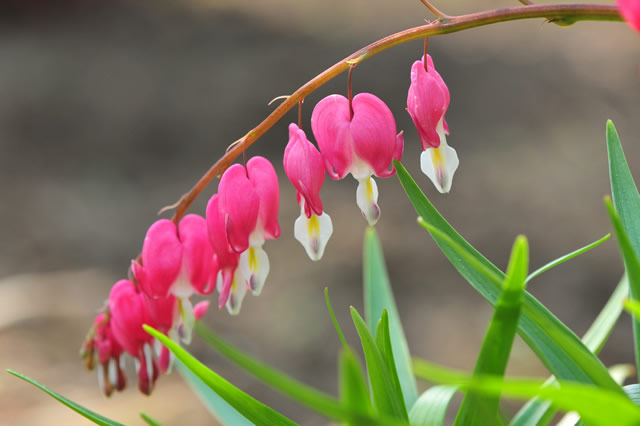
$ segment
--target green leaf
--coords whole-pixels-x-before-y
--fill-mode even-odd
[[[494,312],[481,348],[474,370],[474,375],[491,375],[495,377],[503,377],[505,372],[517,328],[528,269],[528,244],[525,237],[519,235],[514,244],[502,292],[497,301]],[[499,424],[499,395],[488,396],[481,393],[467,392],[464,397],[454,425],[474,425]]]
[[[604,307],[598,315],[582,339],[583,342],[588,349],[597,355],[605,344],[622,311],[622,303],[628,293],[628,281],[626,275],[624,275]],[[512,420],[510,426],[520,426],[535,425],[542,426],[548,424],[552,419],[556,411],[549,402],[535,398],[523,406]],[[551,377],[545,382],[549,385],[556,382],[555,378]]]
[[[631,299],[627,299],[623,301],[624,305],[624,309],[625,309],[637,319],[640,319],[640,302]]]
[[[349,347],[343,333],[338,321],[334,313],[330,300],[328,291],[328,287],[325,287],[325,299],[328,312],[331,318],[332,322],[342,344],[343,344],[343,348],[348,349]]]
[[[364,307],[365,317],[369,330],[373,334],[381,313],[385,308],[388,312],[392,349],[406,407],[410,407],[415,403],[417,396],[417,389],[415,379],[411,367],[411,358],[407,342],[399,316],[385,264],[383,251],[374,227],[370,227],[365,231],[363,261],[364,291]]]
[[[176,360],[176,368],[184,379],[189,385],[207,409],[218,421],[221,425],[236,426],[253,426],[253,423],[241,414],[208,386],[185,366],[181,361]]]
[[[10,374],[23,380],[35,386],[49,395],[64,405],[96,424],[104,426],[123,426],[123,424],[116,422],[90,410],[68,399],[45,386],[27,376],[24,375],[13,370],[7,369],[6,371]]]
[[[640,409],[624,394],[591,385],[567,381],[560,381],[554,386],[544,386],[543,380],[519,379],[505,379],[501,377],[489,376],[471,376],[465,373],[449,369],[421,360],[414,360],[414,370],[417,376],[433,382],[459,386],[463,390],[471,390],[489,395],[500,395],[517,399],[526,399],[537,396],[543,399],[551,400],[554,405],[565,411],[577,411],[587,424],[606,426],[610,425],[623,426],[640,425]]]
[[[376,344],[385,362],[391,377],[395,392],[402,396],[402,391],[398,376],[391,342],[389,326],[389,320],[386,308],[382,313],[382,316],[377,325],[375,338],[376,340]],[[399,399],[402,404],[402,408],[404,412],[407,412],[403,397]]]
[[[383,417],[371,417],[365,412],[357,412],[343,405],[334,397],[302,383],[254,358],[225,341],[201,323],[196,323],[195,330],[201,338],[217,350],[224,356],[266,384],[296,401],[327,417],[340,421],[363,422],[370,424],[398,424]]]
[[[216,393],[220,396],[240,413],[250,421],[256,424],[283,425],[295,425],[295,423],[276,411],[252,397],[236,387],[211,370],[166,336],[149,326],[145,324],[143,327],[145,331],[153,336],[169,349],[182,363]]]
[[[415,426],[442,426],[445,420],[446,412],[450,402],[457,390],[457,386],[439,385],[430,388],[421,395],[409,412],[410,423]]]
[[[546,264],[535,271],[528,276],[526,280],[527,283],[534,278],[551,269],[588,251],[598,246],[610,238],[610,234],[606,234],[605,236],[598,240],[586,246],[567,254],[556,259]]]
[[[620,219],[610,199],[605,196],[605,204],[609,213],[624,261],[625,268],[628,278],[631,298],[637,300],[640,296],[640,261],[633,248],[629,236]],[[633,322],[634,342],[636,361],[636,367],[640,373],[640,320],[634,318]]]
[[[373,409],[371,402],[367,385],[360,363],[358,359],[351,349],[347,347],[343,349],[340,355],[340,391],[341,399],[344,405],[356,411],[369,414],[373,413]]]
[[[520,335],[552,373],[558,378],[594,384],[621,393],[622,389],[612,379],[604,366],[582,343],[569,329],[529,293],[525,292],[518,330]],[[396,160],[395,164],[398,176],[410,200],[418,213],[432,226],[440,230],[450,238],[446,240],[439,236],[433,236],[435,241],[450,261],[467,281],[484,297],[492,304],[495,304],[501,289],[500,284],[488,279],[485,274],[469,262],[468,257],[461,258],[449,242],[453,242],[464,249],[476,262],[481,264],[503,280],[505,274],[483,256],[452,228],[427,199],[402,165]]]
[[[393,380],[383,356],[379,350],[374,339],[364,321],[355,308],[351,307],[351,314],[358,333],[360,338],[367,366],[375,408],[379,414],[393,418],[408,421],[408,415],[401,395],[397,393]]]
[[[154,419],[150,416],[143,412],[140,412],[140,415],[143,420],[150,426],[162,426],[161,423]]]

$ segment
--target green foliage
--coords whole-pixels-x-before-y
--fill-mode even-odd
[[[339,379],[340,377],[340,394],[342,403],[357,412],[365,413],[369,415],[373,413],[373,409],[367,385],[359,360],[350,348],[346,348],[341,351],[340,358]]]
[[[147,425],[152,426],[162,426],[162,424],[147,414],[143,412],[140,412],[140,415],[143,420]]]
[[[103,426],[123,426],[122,424],[114,421],[92,411],[68,399],[29,377],[15,371],[9,369],[5,370],[10,374],[23,380],[35,386],[49,395],[61,403],[84,417],[94,423]]]
[[[628,426],[640,424],[640,409],[624,394],[599,387],[575,382],[561,381],[552,386],[545,386],[545,382],[541,380],[521,379],[507,379],[490,375],[480,376],[472,376],[468,374],[438,366],[425,361],[415,359],[413,367],[417,376],[433,382],[459,386],[461,390],[471,390],[489,395],[501,395],[517,399],[526,399],[537,396],[551,401],[554,406],[566,411],[577,411],[587,424],[606,426],[612,425],[621,426]]]
[[[205,366],[177,344],[166,336],[151,327],[144,325],[144,329],[164,345],[191,371],[210,388],[250,421],[256,424],[267,424],[276,426],[281,425],[296,425],[292,421],[239,389]]]
[[[389,369],[389,364],[380,350],[364,321],[357,311],[352,306],[351,314],[360,339],[365,357],[375,409],[380,414],[392,418],[408,421],[408,416],[402,395],[394,383],[393,374]]]
[[[409,413],[409,418],[412,425],[417,426],[440,426],[444,423],[446,412],[450,402],[457,390],[457,386],[439,385],[430,388],[419,397]]]
[[[387,311],[389,319],[390,334],[391,344],[404,400],[406,406],[410,407],[415,403],[417,396],[416,382],[411,367],[411,356],[395,302],[385,263],[383,251],[374,227],[370,227],[365,231],[363,260],[364,294],[364,308],[366,323],[371,333],[373,333],[383,311]]]
[[[504,376],[511,349],[516,332],[528,269],[528,244],[526,238],[520,236],[515,241],[502,291],[496,303],[494,313],[485,336],[474,370],[473,375],[491,375],[495,377],[500,377]],[[487,395],[471,391],[465,395],[454,425],[474,425],[499,424],[499,395]]]
[[[567,327],[529,293],[525,292],[518,329],[520,335],[552,373],[558,378],[593,384],[621,393],[622,389],[612,379],[602,364]],[[397,160],[395,164],[398,176],[412,204],[420,216],[434,228],[440,230],[443,234],[436,235],[430,230],[434,239],[445,255],[467,281],[484,297],[491,303],[495,305],[501,290],[500,284],[504,279],[504,273],[484,257],[455,231],[428,200],[403,166]],[[478,268],[478,263],[499,278],[498,282],[488,278],[486,273]],[[462,257],[458,254],[461,248],[469,255]],[[445,234],[449,238],[442,238]]]

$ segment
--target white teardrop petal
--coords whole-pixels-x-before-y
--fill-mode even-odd
[[[270,269],[270,265],[268,257],[265,251],[260,247],[251,246],[241,254],[238,268],[241,274],[245,277],[247,286],[251,291],[253,295],[258,296],[262,290]]]
[[[241,306],[247,290],[245,280],[240,271],[240,268],[237,268],[234,274],[229,297],[225,305],[230,315],[237,315],[240,311]],[[217,290],[220,292],[222,288],[223,284],[222,274],[220,272],[217,278]]]
[[[376,224],[380,216],[380,210],[377,203],[378,197],[378,190],[376,182],[372,177],[359,180],[359,184],[357,189],[356,198],[357,204],[363,215],[367,220],[369,225],[372,226]]]
[[[455,149],[447,145],[446,140],[441,134],[441,145],[437,148],[429,148],[421,154],[421,171],[432,181],[436,188],[441,193],[448,193],[451,188],[453,176],[459,165],[459,160]]]
[[[311,218],[307,218],[303,210],[300,216],[296,220],[294,226],[294,237],[301,243],[310,259],[314,261],[318,261],[322,258],[326,245],[333,232],[333,228],[331,219],[329,215],[324,213],[320,216],[312,215]]]

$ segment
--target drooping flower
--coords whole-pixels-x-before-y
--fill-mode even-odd
[[[184,217],[176,228],[174,223],[166,219],[157,220],[147,232],[142,251],[142,265],[134,261],[132,267],[136,281],[145,294],[152,299],[164,299],[171,295],[176,296],[182,323],[181,329],[183,342],[189,343],[195,319],[190,298],[194,293],[209,294],[215,289],[215,283],[210,281],[212,268],[216,266],[213,257],[213,249],[210,245],[206,220],[194,213]]]
[[[159,374],[158,367],[152,351],[153,338],[142,329],[142,324],[155,325],[146,308],[142,294],[137,292],[132,282],[127,280],[120,280],[112,287],[109,297],[110,322],[113,335],[127,353],[135,358],[138,375],[138,385],[141,392],[149,396],[152,391]]]
[[[411,69],[411,84],[408,92],[407,103],[407,109],[418,131],[423,151],[421,158],[421,171],[430,178],[440,193],[450,192],[453,176],[459,164],[456,151],[447,144],[446,137],[449,133],[449,129],[445,117],[446,112],[450,102],[450,96],[448,88],[435,68],[431,56],[427,54],[427,72],[425,69],[424,58],[419,61],[415,61]]]
[[[94,366],[94,358],[98,360],[97,370],[99,387],[106,396],[110,396],[114,390],[121,391],[126,387],[126,378],[123,371],[123,363],[124,359],[122,356],[124,350],[112,333],[109,317],[106,314],[102,313],[95,317],[93,334],[90,340],[86,342],[83,348],[83,355],[86,357],[88,369],[92,370]]]
[[[395,173],[392,163],[393,159],[400,160],[404,146],[402,132],[396,134],[396,123],[391,111],[383,101],[370,93],[360,93],[353,98],[351,105],[348,99],[340,95],[330,95],[319,102],[314,108],[311,120],[312,130],[325,161],[327,173],[334,179],[341,179],[350,173],[359,183],[356,195],[357,204],[370,225],[374,225],[379,218],[380,210],[377,204],[378,190],[372,175],[385,178]]]
[[[638,32],[640,32],[640,0],[617,0],[618,6],[623,17],[631,27],[633,29]]]
[[[323,212],[323,206],[319,195],[325,176],[325,169],[324,160],[321,154],[307,138],[305,132],[294,123],[290,123],[289,128],[289,141],[285,149],[283,162],[285,173],[295,188],[298,202],[302,211],[294,226],[294,236],[302,244],[310,258],[315,261],[319,260],[323,255],[328,240],[333,232],[333,228],[330,216]]]
[[[276,172],[272,165],[267,159],[257,156],[248,161],[246,168],[239,164],[232,165],[222,176],[216,201],[210,200],[207,212],[211,241],[214,246],[221,245],[215,251],[221,269],[227,266],[227,273],[223,275],[219,305],[225,305],[235,274],[230,274],[232,262],[229,249],[240,255],[237,261],[237,268],[254,295],[260,294],[269,271],[269,262],[267,254],[262,248],[265,240],[278,238],[280,234],[280,227],[277,219],[279,203],[279,190]],[[225,235],[228,247],[223,242],[213,241]],[[231,258],[222,262],[220,252]],[[210,208],[212,216],[209,220]]]

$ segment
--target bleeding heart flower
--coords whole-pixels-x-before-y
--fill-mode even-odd
[[[319,195],[325,176],[325,169],[324,160],[321,154],[307,138],[305,132],[294,123],[290,123],[289,128],[289,141],[285,149],[283,162],[285,173],[295,188],[298,202],[301,209],[301,213],[294,226],[294,236],[302,244],[310,258],[315,261],[321,259],[328,240],[333,232],[333,228],[330,216],[323,212],[322,202]]]
[[[448,88],[436,70],[431,56],[427,55],[427,71],[425,71],[424,57],[421,61],[415,61],[411,69],[411,84],[408,92],[407,109],[419,133],[423,151],[421,158],[421,168],[424,174],[428,176],[441,194],[450,192],[453,176],[459,164],[456,151],[446,144],[446,136],[450,133],[445,117],[450,100],[450,96]]]
[[[160,371],[153,356],[152,348],[153,338],[142,329],[142,324],[155,325],[145,305],[142,294],[137,292],[132,282],[127,280],[120,280],[112,287],[109,297],[110,322],[113,335],[124,349],[135,358],[138,375],[138,383],[140,391],[149,396]]]
[[[351,105],[348,99],[340,95],[330,95],[319,102],[314,108],[311,120],[312,130],[325,161],[327,173],[334,179],[343,179],[349,172],[359,183],[356,196],[357,204],[370,225],[374,225],[379,218],[380,210],[377,204],[378,190],[372,175],[385,178],[395,173],[392,163],[393,159],[399,160],[402,156],[403,146],[402,132],[396,134],[396,125],[393,115],[385,103],[374,95],[367,93],[360,93],[353,98]]]
[[[83,354],[87,360],[87,366],[90,370],[93,369],[94,356],[98,362],[97,370],[99,387],[106,396],[110,396],[114,390],[121,391],[126,387],[126,378],[122,369],[124,360],[122,356],[124,350],[113,334],[109,318],[106,314],[101,313],[94,319],[94,332],[92,338],[83,345]]]
[[[618,6],[623,17],[631,27],[633,29],[638,32],[640,32],[640,0],[617,0]]]

